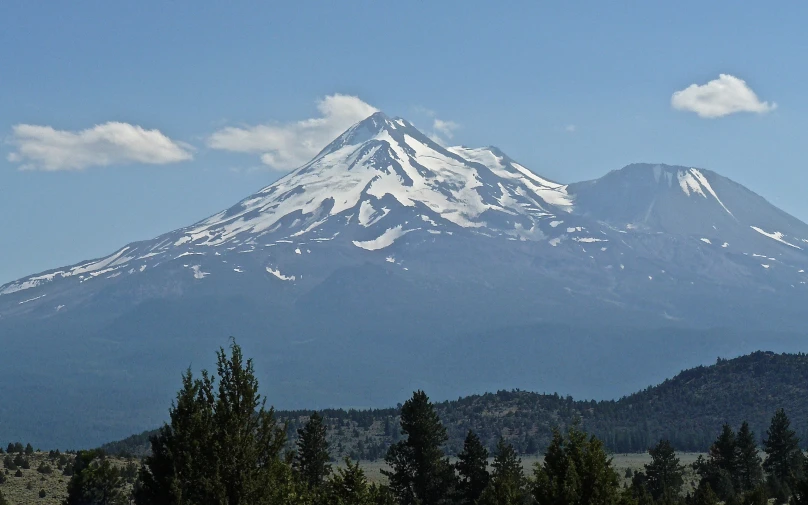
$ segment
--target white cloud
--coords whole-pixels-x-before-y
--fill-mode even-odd
[[[438,118],[434,118],[433,125],[433,129],[436,133],[441,135],[449,139],[452,139],[454,135],[454,131],[461,126],[455,122],[442,120]]]
[[[251,126],[245,128],[227,127],[213,133],[207,140],[207,144],[210,148],[230,151],[260,154],[263,163],[277,170],[287,170],[303,165],[316,155],[320,150],[351,126],[373,114],[377,109],[354,96],[335,94],[326,97],[317,103],[317,108],[323,116],[281,125],[273,124]]]
[[[576,131],[576,127],[574,124],[570,124],[566,126],[564,128],[566,132],[573,133]]]
[[[727,74],[720,74],[719,78],[702,85],[693,84],[682,90],[674,92],[671,98],[671,104],[674,109],[696,112],[700,117],[709,118],[716,118],[739,112],[765,113],[777,108],[776,103],[762,102],[744,80]]]
[[[20,168],[26,170],[58,171],[63,170],[82,170],[92,166],[105,166],[127,163],[164,164],[193,159],[190,146],[170,139],[158,130],[147,130],[139,126],[118,122],[109,122],[79,131],[57,130],[49,126],[21,124],[14,126],[8,142],[17,148],[7,156],[8,161],[22,164]]]

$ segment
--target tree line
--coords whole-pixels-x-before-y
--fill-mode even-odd
[[[251,359],[245,359],[239,346],[232,341],[228,351],[219,348],[215,375],[204,371],[197,378],[187,369],[167,423],[150,438],[151,453],[143,459],[131,492],[126,491],[122,472],[98,451],[80,451],[75,457],[65,505],[121,505],[132,502],[138,505],[493,505],[710,505],[718,502],[763,505],[771,497],[778,503],[808,504],[808,478],[799,439],[783,409],[776,412],[763,440],[763,459],[747,422],[736,431],[726,424],[706,455],[692,465],[700,481],[692,494],[683,494],[684,469],[670,441],[661,440],[650,451],[651,461],[630,477],[630,484],[624,484],[603,441],[575,422],[563,429],[554,429],[542,461],[526,474],[517,450],[501,436],[491,453],[475,431],[469,429],[457,457],[451,460],[446,452],[447,428],[424,391],[417,391],[399,408],[398,439],[384,454],[386,484],[371,483],[358,463],[346,458],[342,465],[332,466],[326,419],[315,411],[298,430],[294,450],[287,450],[287,428],[260,394]]]

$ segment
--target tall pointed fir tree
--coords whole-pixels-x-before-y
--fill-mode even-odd
[[[768,475],[768,485],[773,496],[781,502],[787,499],[791,492],[795,483],[803,477],[804,456],[799,448],[799,440],[794,430],[791,429],[789,420],[783,409],[779,409],[773,417],[766,437],[763,441],[763,448],[767,456],[762,466]]]
[[[649,450],[651,462],[645,465],[646,485],[653,498],[658,501],[664,499],[671,501],[678,497],[684,483],[684,468],[676,454],[674,449],[668,440],[661,440],[656,446]]]
[[[749,492],[757,488],[760,484],[762,480],[762,459],[759,455],[758,448],[754,433],[749,426],[748,422],[744,421],[741,426],[737,434],[736,440],[737,456],[737,483],[741,492]]]
[[[725,423],[722,427],[722,431],[709,450],[710,457],[715,465],[719,468],[725,471],[730,475],[736,475],[737,459],[737,450],[736,435],[730,426]]]
[[[490,477],[487,467],[488,452],[478,437],[473,431],[469,430],[464,442],[463,450],[458,455],[458,460],[455,465],[459,478],[456,495],[459,505],[475,505],[481,494],[488,484]]]
[[[298,429],[297,451],[294,460],[294,468],[303,482],[307,485],[310,490],[318,490],[331,472],[330,458],[326,436],[327,428],[321,415],[315,412],[311,416],[303,428]]]
[[[476,505],[518,505],[529,504],[531,497],[526,488],[526,481],[523,474],[521,460],[517,455],[512,445],[505,443],[504,439],[500,438],[495,453],[490,481],[478,500]]]
[[[144,462],[135,494],[136,505],[221,505],[288,504],[294,490],[290,481],[291,476],[281,456],[286,441],[284,428],[275,421],[273,410],[265,408],[265,401],[258,392],[258,384],[251,359],[245,361],[240,347],[232,340],[229,357],[223,348],[217,352],[218,389],[212,378],[204,371],[201,379],[194,379],[188,371],[183,378],[183,387],[170,414],[171,420],[151,439],[152,453]]]
[[[222,503],[223,497],[220,492],[215,453],[213,417],[215,399],[213,381],[207,372],[203,372],[201,379],[195,379],[189,368],[182,376],[182,388],[169,412],[170,422],[161,427],[157,434],[150,438],[151,454],[145,458],[134,493],[136,503],[143,505],[201,504],[208,500],[212,503]]]
[[[455,474],[453,468],[444,454],[442,447],[448,438],[446,430],[425,393],[419,390],[402,406],[400,417],[401,432],[406,438],[391,446],[388,451],[385,460],[390,469],[381,471],[389,479],[389,487],[398,499],[401,505],[437,505],[448,503],[454,491]]]

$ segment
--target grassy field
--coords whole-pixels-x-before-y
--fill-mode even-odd
[[[5,475],[5,482],[0,485],[0,490],[10,505],[58,505],[67,497],[67,484],[70,477],[63,475],[54,462],[48,460],[48,453],[38,452],[27,457],[30,464],[30,469],[20,469],[22,477],[15,477],[16,470],[8,470],[2,467],[2,463],[0,460],[0,469]],[[49,464],[52,468],[52,473],[47,474],[39,473],[37,470],[42,462]],[[111,458],[115,465],[122,467],[126,464],[126,460]],[[40,491],[45,491],[45,496],[40,498]],[[66,455],[72,462],[73,455]]]
[[[0,487],[6,499],[11,505],[45,504],[59,504],[66,496],[67,483],[70,477],[62,475],[61,471],[57,469],[55,464],[48,461],[48,453],[35,453],[28,457],[31,469],[20,469],[22,477],[15,477],[16,471],[3,468],[6,480]],[[40,474],[37,470],[41,462],[48,462],[52,468],[52,474]],[[41,490],[45,490],[45,497],[41,499],[39,495]]]

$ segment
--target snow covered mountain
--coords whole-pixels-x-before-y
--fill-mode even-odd
[[[648,373],[669,375],[689,364],[690,349],[744,351],[766,344],[755,330],[775,339],[776,332],[803,331],[808,290],[808,226],[743,187],[708,170],[660,165],[633,164],[594,181],[563,185],[541,177],[495,148],[441,147],[405,120],[377,113],[348,129],[305,165],[226,210],[197,223],[150,240],[127,245],[106,257],[40,273],[0,286],[0,330],[5,348],[20,357],[19,364],[0,370],[0,395],[54,405],[51,415],[60,420],[71,414],[51,400],[72,390],[88,409],[106,405],[108,416],[99,420],[98,442],[150,427],[161,415],[148,391],[170,396],[178,370],[203,357],[229,333],[273,365],[269,380],[284,385],[275,392],[281,407],[391,404],[415,384],[448,396],[494,387],[554,388],[586,397],[614,395],[649,383]],[[670,346],[716,326],[724,329],[721,337],[687,346]],[[597,366],[582,359],[568,364],[562,357],[583,347],[597,351]],[[24,384],[14,380],[35,359],[52,373],[31,375]],[[658,328],[681,333],[662,344],[654,339]],[[0,405],[0,421],[21,416]],[[121,420],[121,409],[139,412]],[[43,397],[29,395],[33,383]]]

